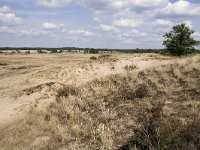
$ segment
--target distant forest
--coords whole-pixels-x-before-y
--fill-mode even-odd
[[[40,51],[45,50],[53,52],[61,52],[67,50],[69,52],[75,50],[85,51],[86,52],[96,54],[94,53],[99,53],[101,51],[113,52],[116,51],[114,52],[129,53],[160,53],[165,49],[143,49],[139,48],[133,49],[115,49],[99,48],[85,48],[73,47],[69,47],[53,48],[37,47],[0,47],[0,51],[13,50],[17,50],[15,51],[22,50],[33,50]],[[197,53],[200,53],[200,50],[197,50]]]
[[[100,51],[106,51],[111,52],[115,51],[125,53],[158,53],[162,50],[160,49],[138,49],[140,48],[134,49],[115,49],[99,48],[87,48],[71,47],[54,48],[37,47],[0,47],[0,51],[13,50],[35,50],[37,51],[46,50],[54,52],[67,50],[67,51],[71,52],[69,51],[77,50],[81,50],[91,53],[98,53]]]

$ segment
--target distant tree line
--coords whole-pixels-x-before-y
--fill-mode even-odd
[[[84,51],[85,53],[89,53],[96,54],[100,52],[111,52],[111,53],[115,51],[115,52],[128,53],[162,53],[163,49],[143,49],[139,48],[133,49],[115,49],[99,48],[86,48],[72,47],[68,47],[54,48],[38,47],[0,47],[0,51],[13,50],[19,51],[20,50],[27,50],[27,51],[31,50],[35,50],[39,53],[43,53],[43,50],[51,51],[53,53],[61,53],[65,50],[69,51],[67,52],[72,52],[74,50]],[[200,50],[196,50],[197,53],[200,53]]]

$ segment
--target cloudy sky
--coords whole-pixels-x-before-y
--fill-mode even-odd
[[[22,46],[45,47],[67,47],[71,46],[80,47],[111,48],[162,48],[163,34],[168,31],[169,31],[172,26],[179,23],[185,23],[195,31],[194,37],[200,40],[200,0],[0,0],[0,46]]]

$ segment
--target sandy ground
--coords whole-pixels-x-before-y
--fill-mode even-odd
[[[45,89],[45,86],[44,86],[38,90],[38,85],[42,85],[46,83],[57,82],[59,81],[58,76],[63,67],[76,65],[77,64],[82,63],[88,60],[90,56],[83,55],[81,56],[74,55],[44,54],[33,54],[27,55],[19,54],[5,55],[1,54],[0,57],[0,123],[6,123],[6,122],[14,119],[22,114],[23,110],[25,110],[29,106],[35,103],[40,100],[45,100],[45,94],[51,90],[49,89]],[[33,91],[32,94],[27,94],[26,90],[31,90],[31,87]],[[46,96],[47,100],[51,99],[51,96]],[[35,92],[34,90],[35,87]]]
[[[153,67],[170,63],[172,58],[161,56],[154,54],[112,54],[119,60],[115,61],[90,61],[89,58],[94,55],[87,54],[69,54],[65,53],[65,54],[16,54],[8,55],[0,54],[0,124],[7,123],[16,119],[26,113],[29,109],[31,107],[35,105],[39,105],[41,109],[43,108],[55,99],[56,91],[58,89],[64,85],[74,85],[78,86],[94,79],[104,77],[113,74],[125,72],[141,70],[146,68]],[[95,55],[97,57],[99,55]]]

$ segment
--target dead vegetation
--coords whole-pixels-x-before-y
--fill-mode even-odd
[[[50,104],[46,110],[39,110],[36,105],[32,107],[26,116],[14,123],[0,128],[0,149],[5,150],[19,150],[23,149],[42,150],[59,150],[63,149],[76,150],[111,150],[115,149],[126,150],[132,150],[136,149],[141,150],[150,149],[148,150],[171,149],[182,149],[195,150],[200,149],[200,104],[199,100],[200,94],[200,67],[199,69],[200,62],[199,58],[186,63],[167,64],[154,68],[150,68],[136,72],[135,68],[131,71],[118,74],[114,74],[90,81],[80,86],[68,85],[63,85],[55,92],[55,101]],[[53,82],[48,85],[40,85],[24,91],[28,94],[34,93],[34,90],[40,90],[45,86],[52,88],[55,83]]]
[[[30,95],[36,92],[40,92],[42,89],[46,88],[51,89],[57,84],[61,86],[62,86],[64,85],[54,82],[47,82],[49,83],[45,83],[40,85],[34,86],[36,87],[27,88],[23,90],[22,91],[20,95],[25,94],[26,95]]]
[[[9,69],[13,70],[17,70],[28,69],[40,67],[41,66],[35,65],[36,66],[30,65],[25,66],[13,67],[9,68]]]
[[[115,62],[119,59],[115,56],[110,54],[103,54],[97,57],[94,56],[90,57],[90,60],[94,61],[105,62]]]
[[[9,64],[5,63],[0,63],[0,66],[7,66]]]
[[[130,70],[133,70],[137,68],[135,65],[127,65],[123,68],[128,71]]]
[[[68,97],[70,95],[77,95],[78,93],[78,88],[74,87],[75,86],[66,85],[62,87],[57,90],[57,92],[56,97],[59,98],[64,97]]]
[[[98,58],[94,56],[90,57],[90,60],[97,60]]]

